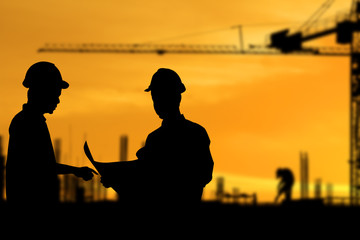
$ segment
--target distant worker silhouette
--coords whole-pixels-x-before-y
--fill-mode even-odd
[[[293,174],[291,170],[287,168],[278,168],[276,172],[276,177],[281,179],[281,180],[278,185],[278,191],[277,195],[275,199],[275,204],[276,202],[277,204],[278,200],[282,194],[285,195],[284,202],[287,202],[291,201],[292,189],[294,182],[294,178]]]
[[[9,140],[7,164],[6,169],[6,185],[7,201],[10,203],[29,204],[53,204],[58,202],[59,196],[58,197],[59,190],[57,174],[73,174],[86,180],[90,180],[93,176],[93,170],[87,167],[80,168],[57,163],[55,157],[52,143],[44,115],[46,113],[52,114],[60,102],[59,98],[62,90],[68,88],[69,84],[63,80],[59,71],[55,65],[49,62],[38,62],[31,66],[27,72],[22,85],[28,89],[28,99],[27,103],[23,105],[23,109],[14,117],[10,125],[9,132],[10,136]]]
[[[187,206],[194,206],[200,203],[204,187],[212,180],[213,162],[209,146],[210,140],[206,131],[202,126],[186,119],[180,112],[180,105],[182,94],[186,89],[180,78],[176,72],[170,69],[160,68],[153,76],[150,85],[145,91],[151,93],[154,109],[158,116],[163,120],[161,127],[149,134],[145,142],[145,146],[136,153],[138,160],[133,162],[137,164],[139,183],[139,189],[145,197],[145,201],[149,202],[153,205],[168,205],[176,207]],[[105,178],[103,182],[104,186],[111,186],[112,183]]]

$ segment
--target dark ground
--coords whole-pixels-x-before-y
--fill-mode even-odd
[[[111,234],[113,239],[120,239],[122,235],[130,234],[131,238],[124,239],[139,239],[161,236],[161,239],[178,239],[193,235],[200,236],[205,239],[210,237],[224,239],[231,235],[236,239],[286,239],[299,239],[305,237],[311,239],[325,239],[325,236],[335,239],[334,234],[340,234],[340,239],[346,239],[346,234],[350,232],[357,233],[360,229],[360,207],[328,206],[312,202],[294,202],[290,204],[281,206],[268,205],[246,206],[235,204],[223,204],[216,202],[204,202],[196,209],[181,209],[177,208],[157,209],[149,209],[138,211],[116,202],[104,202],[102,203],[68,204],[61,204],[55,207],[29,207],[21,209],[17,207],[10,206],[6,203],[0,204],[0,213],[1,221],[0,230],[10,229],[15,234],[23,234],[24,232],[37,234],[42,233],[52,233],[54,238],[59,234],[79,234],[81,239],[94,238],[104,239],[106,235]],[[355,234],[351,239],[358,239]],[[20,229],[18,232],[13,229]]]

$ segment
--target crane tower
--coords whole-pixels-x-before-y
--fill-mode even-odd
[[[350,66],[350,87],[351,91],[350,96],[350,189],[351,205],[360,205],[360,137],[359,139],[360,128],[359,124],[360,120],[360,49],[360,0],[354,0],[351,10],[351,19],[353,20],[346,23],[343,35],[341,37],[344,43],[350,43],[350,59],[351,57]]]

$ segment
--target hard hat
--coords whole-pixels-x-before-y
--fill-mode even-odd
[[[69,88],[69,84],[65,81],[63,80],[59,70],[58,69],[53,63],[42,61],[43,62],[38,62],[34,64],[27,70],[24,81],[23,82],[23,86],[27,88],[36,88],[53,87],[57,87],[63,89]]]
[[[177,93],[181,93],[185,92],[186,89],[179,76],[176,72],[170,69],[162,68],[161,68],[157,70],[157,71],[153,76],[151,82],[149,86],[145,91],[148,92],[153,90],[168,91],[173,91]]]

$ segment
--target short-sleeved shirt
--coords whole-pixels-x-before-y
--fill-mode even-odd
[[[185,201],[199,201],[201,198],[202,191],[206,184],[210,182],[212,178],[213,166],[213,161],[209,147],[210,143],[209,137],[205,129],[200,125],[185,119],[182,114],[176,121],[169,122],[163,121],[162,126],[148,135],[145,146],[137,152],[138,162],[144,171],[143,176],[145,176],[144,182],[148,192],[149,198]]]
[[[56,203],[58,199],[59,186],[56,171],[56,163],[55,156],[50,136],[44,116],[29,105],[24,103],[23,110],[14,117],[10,125],[9,132],[10,136],[9,141],[7,163],[6,183],[7,199],[9,202],[36,203],[44,204],[45,203]]]

